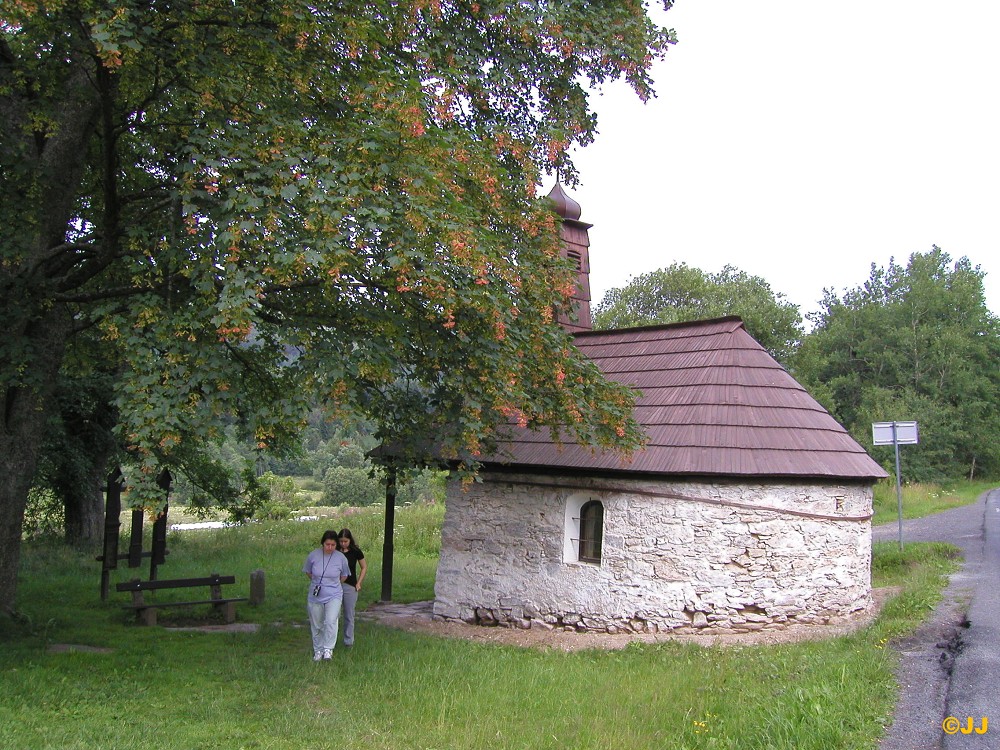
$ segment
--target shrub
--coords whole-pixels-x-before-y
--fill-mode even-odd
[[[264,490],[264,498],[254,512],[254,517],[276,520],[287,519],[293,510],[297,509],[300,504],[299,492],[292,477],[280,477],[268,471],[258,479],[259,483]]]
[[[58,537],[62,535],[65,525],[65,510],[62,502],[49,490],[32,489],[29,494],[22,529],[22,539],[27,540],[38,539],[44,537]]]
[[[384,473],[378,469],[372,470],[371,466],[367,464],[359,467],[334,466],[327,470],[323,483],[322,505],[368,506],[383,503],[385,498],[385,482]],[[445,483],[449,473],[442,471],[432,471],[428,470],[398,484],[396,505],[443,502],[445,497]]]
[[[399,484],[397,495],[397,504],[430,503],[443,503],[445,498],[448,472],[427,470],[406,481]]]
[[[384,485],[380,478],[371,477],[369,468],[364,466],[357,467],[333,466],[326,471],[323,480],[322,504],[334,506],[338,505],[359,506],[372,505],[383,501],[385,494]]]

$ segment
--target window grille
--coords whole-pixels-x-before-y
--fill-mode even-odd
[[[583,505],[580,512],[580,536],[578,542],[578,557],[581,562],[600,563],[603,537],[603,504],[596,500],[591,500]]]

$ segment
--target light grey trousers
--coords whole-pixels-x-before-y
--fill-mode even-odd
[[[355,610],[358,597],[358,592],[354,585],[342,584],[343,594],[343,616],[344,624],[343,643],[346,647],[352,645],[354,641],[355,619]]]
[[[333,650],[336,644],[341,603],[341,599],[335,599],[327,603],[321,604],[309,602],[307,606],[309,614],[314,651]]]

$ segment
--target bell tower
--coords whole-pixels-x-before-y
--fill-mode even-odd
[[[593,225],[579,221],[581,214],[581,206],[565,193],[558,180],[547,196],[553,203],[556,212],[561,218],[560,236],[562,240],[562,256],[570,259],[577,269],[577,285],[571,301],[573,315],[568,311],[561,312],[558,317],[558,323],[571,332],[592,330],[589,252],[589,229]]]

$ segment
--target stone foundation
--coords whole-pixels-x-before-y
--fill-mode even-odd
[[[566,479],[526,475],[484,474],[481,482],[466,489],[454,482],[449,488],[435,589],[434,617],[484,625],[620,633],[749,632],[801,624],[820,624],[862,613],[871,606],[871,486],[864,485],[722,482],[666,482]],[[574,515],[583,503],[596,498],[604,505],[604,534],[600,564],[576,561]]]

